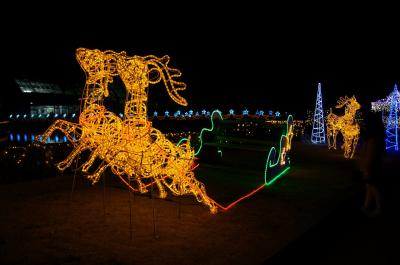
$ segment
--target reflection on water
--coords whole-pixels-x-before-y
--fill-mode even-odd
[[[30,143],[34,141],[36,136],[35,134],[25,133],[11,133],[10,131],[9,136],[9,142],[16,143]],[[67,143],[68,141],[67,137],[65,135],[63,136],[57,135],[53,135],[47,139],[46,143]]]

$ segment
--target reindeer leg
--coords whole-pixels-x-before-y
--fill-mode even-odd
[[[344,141],[344,142],[341,148],[344,149],[344,157],[347,158],[349,157],[349,153],[350,149],[349,151],[350,148],[349,143],[350,139],[345,138]]]
[[[159,190],[159,198],[166,198],[167,194],[167,192],[165,190],[164,186],[163,186],[161,181],[156,177],[154,179]]]
[[[63,120],[57,120],[41,135],[36,136],[35,140],[45,143],[48,138],[52,135],[54,131],[59,130],[65,134],[71,142],[73,141],[73,137],[70,137],[71,133],[75,132],[79,125],[75,123],[70,122]]]
[[[190,171],[186,175],[186,179],[187,177],[189,187],[191,191],[194,195],[197,201],[204,204],[209,207],[211,213],[213,214],[217,213],[218,209],[216,204],[214,200],[213,200],[206,194],[205,185],[196,179],[194,177],[194,173]]]
[[[94,174],[88,176],[88,179],[91,180],[93,185],[98,182],[98,181],[100,178],[102,174],[110,165],[108,164],[103,165],[103,163],[96,171]]]
[[[328,126],[327,128],[327,132],[326,130],[327,136],[328,149],[330,149],[330,130]]]
[[[66,159],[58,163],[57,166],[59,170],[64,171],[67,167],[71,166],[72,163],[76,157],[78,155],[85,150],[89,148],[89,146],[84,143],[80,143],[70,154]]]
[[[197,181],[195,181],[199,183],[198,186],[198,191],[196,192],[198,195],[196,197],[199,202],[201,202],[209,207],[211,213],[213,214],[217,213],[218,209],[214,200],[211,199],[206,193],[204,184]]]
[[[99,147],[95,149],[90,156],[90,158],[83,164],[82,169],[83,172],[88,172],[89,169],[92,165],[97,157],[100,153],[101,152],[100,150],[101,148]]]
[[[353,141],[352,150],[350,158],[353,158],[357,145],[358,141],[358,137],[354,137]]]
[[[141,178],[136,178],[136,180],[138,184],[138,186],[139,192],[143,194],[148,192],[148,190],[141,180]]]
[[[328,127],[327,132],[328,130],[328,149],[333,149],[334,147],[334,131],[332,127]]]
[[[336,150],[337,148],[336,140],[338,132],[335,130],[333,130],[333,143],[332,148]]]

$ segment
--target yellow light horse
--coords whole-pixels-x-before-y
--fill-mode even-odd
[[[336,149],[336,138],[339,131],[342,134],[344,143],[341,147],[344,151],[344,158],[353,158],[358,141],[360,133],[360,127],[355,119],[356,113],[361,107],[354,96],[350,98],[346,96],[345,98],[341,97],[337,102],[336,108],[340,108],[345,107],[345,114],[342,116],[337,116],[331,112],[327,117],[327,121],[328,149]]]

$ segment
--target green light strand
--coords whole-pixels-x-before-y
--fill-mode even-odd
[[[276,153],[276,148],[272,146],[268,154],[265,167],[264,176],[264,181],[266,186],[270,185],[283,174],[281,173],[287,171],[289,167],[284,170],[270,181],[268,183],[267,178],[267,176],[268,168],[272,168],[276,166],[279,163],[281,155],[282,149],[282,143],[285,138],[287,141],[287,138],[289,130],[289,120],[293,121],[293,116],[289,115],[287,119],[286,129],[286,133],[282,134],[280,140],[279,149],[279,153],[277,157],[276,155],[276,162],[274,163],[272,162],[271,157],[272,153]],[[289,163],[290,165],[290,160]]]
[[[210,132],[214,130],[214,124],[213,117],[215,113],[217,113],[221,119],[222,121],[223,119],[221,112],[218,110],[214,110],[210,116],[211,124],[211,128],[203,128],[200,133],[199,140],[200,138],[200,145],[197,151],[195,152],[195,156],[197,156],[200,152],[202,148],[203,144],[203,133],[204,131],[208,131]],[[187,141],[189,139],[187,138],[181,138],[176,145],[177,146],[179,146],[183,141]],[[222,152],[217,152],[221,154],[221,158],[222,156]]]
[[[176,145],[177,146],[179,146],[183,141],[187,141],[189,139],[187,138],[183,138],[180,140],[179,141]]]
[[[274,177],[271,181],[267,182],[265,182],[265,185],[268,186],[272,185],[275,181],[287,172],[291,167],[288,167],[285,169],[280,173]]]

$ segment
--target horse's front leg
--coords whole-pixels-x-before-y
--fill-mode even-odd
[[[35,140],[40,142],[45,143],[50,136],[55,132],[53,131],[59,130],[64,133],[71,142],[73,142],[74,136],[71,134],[75,134],[80,127],[80,125],[75,123],[70,122],[63,120],[57,120],[41,135],[35,136]]]
[[[359,137],[357,136],[356,135],[353,139],[352,151],[350,157],[350,158],[354,158],[353,157],[355,153],[356,148],[358,143]]]
[[[72,162],[75,160],[76,156],[77,156],[85,150],[89,148],[89,146],[88,144],[84,142],[80,142],[68,156],[66,159],[58,163],[57,166],[59,170],[64,171],[67,167],[71,166]]]
[[[94,174],[88,176],[88,178],[92,183],[93,184],[97,183],[99,180],[104,171],[110,166],[107,162],[106,164],[102,164],[95,172]]]
[[[336,150],[337,149],[337,145],[336,141],[338,132],[337,130],[333,130],[333,143],[332,148]]]
[[[194,177],[194,173],[192,171],[188,171],[185,175],[185,181],[188,186],[184,189],[189,189],[190,191],[195,197],[197,201],[204,204],[209,207],[211,213],[213,214],[217,213],[218,209],[216,204],[215,201],[208,196],[205,189],[205,185]]]
[[[88,172],[89,168],[91,167],[95,160],[101,152],[102,147],[97,147],[91,154],[89,159],[83,164],[82,169],[83,172]]]

